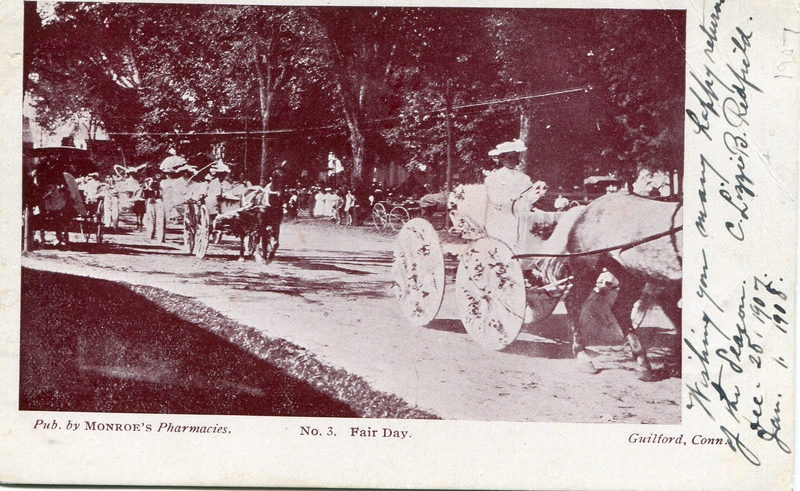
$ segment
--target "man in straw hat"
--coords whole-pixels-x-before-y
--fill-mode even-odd
[[[239,197],[228,195],[233,186],[229,179],[231,171],[230,167],[220,159],[212,163],[209,169],[209,173],[210,181],[206,190],[205,204],[209,212],[210,223],[214,223],[216,216],[222,212],[223,201],[234,202],[239,202]],[[219,241],[220,236],[215,230],[214,241]]]
[[[542,180],[534,184],[528,175],[516,169],[520,163],[520,154],[526,150],[524,143],[518,139],[509,142],[501,143],[488,154],[500,164],[499,168],[489,172],[485,180],[487,198],[485,227],[488,234],[503,241],[513,249],[517,246],[519,238],[517,214],[530,211],[531,207],[546,191],[546,185]]]

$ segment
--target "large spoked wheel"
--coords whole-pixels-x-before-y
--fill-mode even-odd
[[[183,240],[184,252],[191,254],[194,252],[196,239],[197,217],[195,206],[191,203],[187,203],[184,210],[183,233]]]
[[[209,243],[209,234],[210,228],[209,213],[205,206],[200,205],[199,210],[197,224],[195,235],[195,256],[201,260],[206,254]]]
[[[394,253],[393,272],[395,293],[400,301],[402,312],[413,325],[422,326],[432,321],[438,313],[444,296],[445,276],[444,258],[437,233],[431,224],[422,218],[416,218],[405,224],[398,235],[398,244]]]
[[[400,206],[395,206],[391,211],[388,216],[388,223],[392,230],[397,231],[401,229],[410,219],[410,214],[404,207]]]
[[[378,203],[373,206],[372,217],[373,223],[378,230],[382,230],[386,227],[388,219],[386,209],[382,203]]]
[[[504,242],[491,237],[484,237],[472,243],[461,256],[456,278],[456,294],[463,325],[472,338],[481,345],[491,350],[501,350],[515,340],[523,324],[526,304],[526,296],[524,279],[520,265],[513,257],[513,252]]]
[[[96,236],[96,244],[102,244],[103,238],[104,224],[102,218],[104,215],[105,208],[104,201],[100,201],[98,204],[97,212],[95,216]]]

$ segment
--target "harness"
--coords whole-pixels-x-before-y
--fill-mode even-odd
[[[512,257],[516,259],[520,259],[542,257],[559,258],[580,257],[601,254],[617,250],[621,252],[625,251],[646,243],[668,236],[670,237],[670,242],[678,260],[680,266],[682,267],[682,256],[678,248],[676,234],[683,229],[683,225],[675,226],[676,218],[683,205],[682,201],[680,201],[673,212],[670,219],[672,226],[665,231],[650,235],[643,238],[632,241],[622,244],[590,251],[585,251],[569,253],[537,254],[533,253],[527,254],[517,254]]]
[[[675,234],[683,229],[683,225],[675,227],[670,227],[668,230],[626,243],[590,251],[586,251],[571,253],[547,254],[518,254],[511,257],[518,259],[541,257],[549,257],[562,258],[586,256],[600,254],[617,250],[623,251],[631,249],[635,247],[667,236],[671,236],[671,241],[678,257],[680,262],[681,257],[678,253]]]

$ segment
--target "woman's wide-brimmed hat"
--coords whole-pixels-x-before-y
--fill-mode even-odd
[[[514,140],[507,142],[502,143],[498,145],[493,149],[488,152],[488,155],[492,157],[498,156],[502,154],[515,152],[514,153],[524,152],[527,149],[523,141],[519,139],[514,139]]]

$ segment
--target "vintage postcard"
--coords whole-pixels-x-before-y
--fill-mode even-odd
[[[590,1],[578,2],[153,2],[8,1],[0,7],[2,135],[0,350],[0,482],[13,484],[470,489],[792,489],[794,484],[800,20],[795,0]]]

